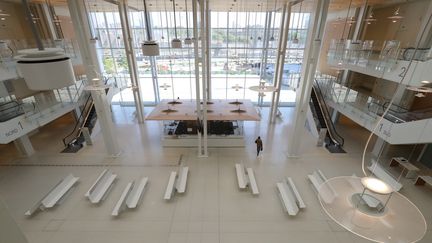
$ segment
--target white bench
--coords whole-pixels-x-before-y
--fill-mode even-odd
[[[276,185],[278,189],[280,198],[285,210],[289,215],[293,216],[297,215],[299,209],[307,208],[297,189],[294,183],[290,177],[286,177],[288,178],[282,182],[276,183]]]
[[[432,176],[431,176],[421,175],[423,176],[418,176],[415,182],[415,185],[419,185],[430,184],[428,185],[432,186]]]
[[[311,174],[308,175],[308,177],[315,189],[318,193],[320,187],[327,179],[320,170],[316,170],[318,171],[315,171]]]
[[[326,203],[331,203],[336,196],[337,196],[337,193],[334,189],[334,188],[327,184],[325,184],[325,187],[321,187],[323,183],[328,180],[326,176],[319,170],[315,170],[312,174],[307,175],[312,184],[314,188],[321,197]]]
[[[85,195],[90,201],[91,203],[96,204],[103,200],[104,200],[107,195],[108,190],[109,191],[113,184],[117,176],[117,175],[112,173],[109,169],[104,169],[99,176],[90,188]]]
[[[68,176],[63,179],[55,186],[40,200],[33,206],[27,211],[25,213],[26,216],[30,216],[34,214],[38,209],[43,210],[47,208],[51,208],[60,203],[60,200],[64,198],[65,196],[75,184],[79,179],[79,177],[75,177],[71,174],[68,175]]]
[[[175,171],[171,172],[170,175],[166,189],[164,196],[165,201],[166,200],[170,200],[175,191],[179,193],[184,193],[186,190],[187,181],[188,173],[189,170],[188,167],[182,167],[184,166],[180,167],[179,172],[175,172]]]
[[[132,182],[128,183],[119,199],[114,208],[111,215],[114,216],[118,216],[126,207],[131,209],[132,208],[136,208],[136,207],[142,196],[143,191],[148,181],[148,177],[143,177],[138,183]]]
[[[385,182],[392,187],[393,191],[398,191],[402,188],[402,184],[397,181],[397,180],[393,178],[393,176],[388,173],[385,169],[374,160],[372,160],[372,164],[371,165],[367,167],[369,171],[371,171],[374,175],[380,179]]]
[[[252,168],[246,168],[246,171],[242,164],[235,164],[236,173],[237,177],[238,184],[240,189],[246,189],[246,186],[250,188],[253,195],[259,195],[259,191],[255,177],[254,172]]]

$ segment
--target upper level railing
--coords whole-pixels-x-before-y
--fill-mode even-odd
[[[79,80],[73,85],[59,89],[47,91],[43,94],[39,93],[22,99],[17,99],[14,94],[0,98],[0,104],[4,104],[3,109],[0,107],[0,122],[6,121],[20,115],[25,115],[26,119],[32,121],[36,121],[48,114],[60,108],[77,104],[82,99],[81,94],[83,91],[85,80]],[[46,96],[50,96],[50,99],[39,99],[38,96]]]
[[[377,77],[383,77],[386,72],[394,71],[397,66],[397,62],[410,61],[410,60],[422,62],[432,59],[432,52],[430,48],[420,48],[416,50],[415,48],[402,48],[400,42],[396,40],[389,40],[379,43],[378,41],[368,40],[363,41],[357,40],[332,40],[327,55],[327,61],[332,66],[344,69],[348,68],[359,72],[367,70],[367,74]],[[409,71],[405,69],[400,71],[406,72]]]
[[[328,75],[317,75],[316,78],[319,81],[323,96],[325,99],[337,104],[345,106],[350,106],[363,112],[363,114],[370,116],[373,119],[380,117],[389,105],[390,100],[383,97],[375,96],[373,97],[349,88],[338,83],[336,78]],[[419,110],[410,110],[397,104],[392,104],[388,112],[384,118],[393,123],[402,123],[419,120],[432,118],[432,107]]]

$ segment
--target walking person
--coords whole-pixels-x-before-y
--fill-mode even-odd
[[[262,151],[263,149],[263,144],[261,139],[259,135],[258,137],[255,141],[257,148],[257,158],[259,155],[261,150]]]

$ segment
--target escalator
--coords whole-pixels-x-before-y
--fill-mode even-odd
[[[65,148],[61,153],[75,153],[79,151],[83,146],[85,139],[83,131],[84,129],[88,129],[90,135],[91,134],[95,125],[97,121],[97,115],[94,103],[92,96],[88,92],[87,96],[86,101],[83,106],[80,107],[81,113],[80,117],[77,120],[75,125],[73,131],[66,136],[63,140],[63,145],[64,143]],[[105,85],[108,85],[110,78],[106,78],[104,82]],[[105,88],[105,93],[108,94],[109,88]]]
[[[67,135],[63,140],[63,144],[65,145],[65,149],[61,153],[75,153],[79,151],[83,146],[85,140],[83,132],[84,128],[88,128],[90,135],[95,125],[97,120],[97,115],[92,97],[89,95],[86,101],[81,110],[81,114],[76,123],[72,132]]]
[[[331,117],[324,99],[321,90],[316,79],[312,89],[310,105],[317,122],[318,130],[323,129],[327,129],[327,132],[325,142],[325,147],[332,153],[346,153],[343,149],[344,141],[343,137],[338,134],[331,119]]]

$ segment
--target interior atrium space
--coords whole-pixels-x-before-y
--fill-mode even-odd
[[[267,243],[432,242],[432,0],[0,0],[0,243],[139,243]]]

